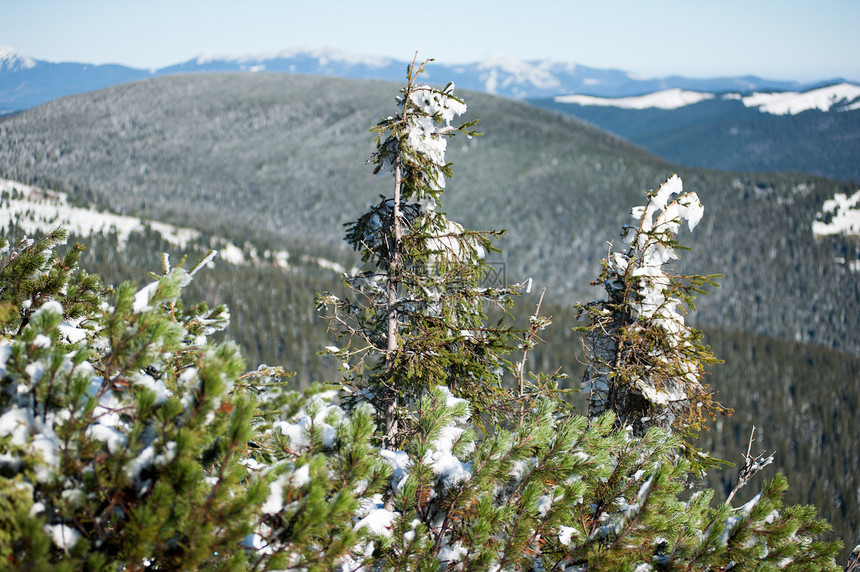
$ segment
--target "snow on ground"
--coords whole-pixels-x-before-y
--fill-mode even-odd
[[[342,265],[336,262],[319,257],[315,257],[303,254],[300,258],[302,261],[318,265],[321,268],[332,270],[338,274],[342,274],[346,272],[346,268]]]
[[[320,47],[303,47],[278,51],[269,51],[237,56],[207,53],[199,55],[194,61],[201,66],[214,61],[228,61],[243,64],[253,63],[257,64],[271,60],[288,59],[303,57],[318,59],[323,66],[330,62],[357,65],[365,65],[369,67],[383,68],[392,64],[393,60],[383,57],[378,57],[355,54],[342,50]],[[264,65],[247,67],[254,72],[253,67],[265,68]]]
[[[615,107],[627,109],[645,109],[652,108],[669,110],[676,109],[714,98],[714,94],[702,92],[689,91],[678,88],[674,88],[640,96],[617,98],[607,98],[583,95],[572,95],[558,96],[553,99],[559,103],[567,103],[588,106],[594,106]]]
[[[816,218],[812,223],[812,231],[815,236],[841,235],[860,238],[860,189],[851,196],[839,193],[835,195],[833,199],[826,200]],[[851,272],[860,274],[860,259],[847,259],[843,257],[837,257],[832,260],[837,264],[843,265]]]
[[[235,265],[241,265],[246,263],[246,258],[243,250],[234,244],[228,241],[225,241],[224,246],[219,251],[219,257],[229,263]]]
[[[28,185],[5,179],[0,179],[0,193],[17,191],[17,198],[0,201],[0,224],[14,220],[28,234],[47,232],[59,226],[63,227],[72,233],[84,236],[115,230],[121,248],[126,245],[130,233],[143,231],[147,225],[153,230],[161,234],[166,241],[183,249],[189,242],[198,239],[200,234],[197,230],[177,227],[159,222],[144,223],[140,218],[75,207],[68,204],[66,194]]]
[[[794,115],[810,110],[830,111],[835,108],[842,111],[860,110],[860,86],[847,83],[843,83],[803,92],[754,93],[746,96],[738,93],[728,93],[721,96],[722,100],[740,100],[747,108],[756,108],[763,113],[778,115]],[[567,95],[554,97],[555,102],[591,106],[613,107],[639,110],[652,108],[668,110],[680,108],[714,98],[715,94],[709,93],[683,90],[679,87],[640,96],[616,98],[610,98],[582,95]]]
[[[147,227],[161,235],[164,240],[182,249],[187,249],[202,236],[197,229],[184,228],[157,221],[145,221],[139,218],[72,206],[68,203],[67,194],[0,178],[0,194],[4,194],[9,198],[0,200],[0,229],[13,221],[28,235],[45,233],[61,226],[71,233],[83,237],[115,231],[121,249],[125,247],[132,233],[141,232]],[[209,246],[218,250],[218,258],[228,264],[237,265],[253,264],[258,265],[270,264],[283,269],[289,269],[289,254],[286,250],[264,251],[264,260],[259,259],[256,247],[246,242],[242,248],[222,237],[212,237]],[[310,261],[343,273],[343,268],[330,261],[319,262],[315,259]]]
[[[15,71],[23,69],[30,69],[36,66],[36,62],[31,58],[18,53],[11,46],[0,45],[0,70]]]
[[[844,194],[836,194],[833,199],[826,200],[822,207],[822,211],[816,215],[816,220],[812,224],[813,234],[820,236],[838,234],[860,236],[860,189],[850,197]]]
[[[776,115],[795,115],[808,110],[830,111],[833,107],[843,102],[850,103],[860,97],[860,86],[843,83],[802,92],[755,93],[741,99],[746,107],[756,107],[763,112]],[[860,100],[843,108],[847,110],[860,109]]]

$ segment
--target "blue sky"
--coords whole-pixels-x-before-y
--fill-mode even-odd
[[[498,55],[519,59],[549,59],[599,67],[618,68],[648,76],[679,74],[696,77],[751,74],[769,78],[808,81],[841,77],[860,82],[860,0],[698,0],[512,1],[477,2],[440,0],[426,2],[245,0],[241,2],[207,1],[0,0],[0,43],[39,60],[123,64],[141,68],[155,68],[185,61],[201,54],[242,55],[304,47],[330,47],[363,54],[410,60],[414,52],[448,63],[475,61]]]

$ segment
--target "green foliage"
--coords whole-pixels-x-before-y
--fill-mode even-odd
[[[468,404],[441,387],[424,395],[416,404],[416,432],[400,451],[377,448],[371,439],[373,416],[367,407],[348,412],[331,403],[335,394],[317,394],[307,399],[301,410],[278,425],[274,439],[283,439],[286,467],[277,503],[285,506],[258,540],[258,550],[270,564],[288,562],[320,570],[335,567],[383,569],[546,570],[621,570],[649,564],[655,569],[715,570],[734,564],[742,569],[795,569],[838,570],[831,559],[840,545],[816,540],[827,528],[810,507],[781,507],[780,498],[787,484],[781,475],[769,483],[754,500],[739,508],[712,503],[713,490],[687,492],[690,464],[676,454],[681,440],[657,428],[634,440],[615,428],[611,412],[591,424],[585,417],[562,414],[551,400],[544,400],[515,428],[481,438],[472,431]],[[338,515],[341,505],[350,509]]]
[[[707,417],[726,410],[713,401],[709,388],[701,383],[705,366],[718,361],[702,341],[701,332],[685,324],[684,315],[687,309],[695,310],[693,303],[696,294],[708,293],[701,288],[705,284],[715,286],[715,276],[666,274],[663,266],[679,258],[676,251],[681,248],[674,235],[686,220],[691,231],[702,218],[703,208],[695,193],[682,194],[682,181],[676,175],[648,195],[648,203],[631,211],[637,225],[626,228],[622,235],[626,246],[616,250],[613,244],[602,263],[603,269],[597,283],[604,285],[607,299],[576,306],[590,324],[579,328],[586,341],[590,363],[583,380],[591,392],[589,413],[593,418],[608,410],[615,412],[621,426],[628,426],[634,435],[642,435],[649,427],[658,426],[687,433],[702,428]]]
[[[486,252],[494,250],[490,240],[502,234],[469,232],[437,209],[452,167],[444,160],[448,137],[460,132],[470,137],[479,135],[470,129],[476,120],[455,128],[450,121],[467,110],[464,102],[453,95],[451,84],[440,90],[416,82],[426,63],[408,67],[407,84],[397,101],[399,113],[377,124],[377,150],[371,160],[375,173],[390,169],[394,179],[393,198],[385,198],[347,228],[346,242],[360,253],[366,269],[347,278],[347,285],[355,296],[355,301],[326,294],[320,298],[320,306],[327,308],[333,328],[348,339],[347,347],[332,350],[346,365],[357,400],[367,400],[378,408],[386,428],[385,433],[387,444],[402,443],[409,433],[409,406],[427,390],[443,384],[459,396],[467,397],[479,413],[498,423],[505,413],[501,376],[509,328],[486,326],[485,303],[505,308],[515,288],[481,286],[481,281],[487,273]]]
[[[264,480],[250,479],[240,462],[252,434],[253,401],[229,391],[245,366],[234,344],[211,345],[200,324],[216,329],[224,324],[220,312],[198,307],[185,309],[178,299],[191,274],[176,268],[140,290],[125,282],[104,302],[85,275],[72,278],[73,263],[43,280],[40,265],[21,265],[21,253],[14,250],[3,272],[31,286],[20,291],[27,295],[38,291],[41,305],[25,314],[20,329],[3,339],[0,443],[4,451],[3,489],[18,491],[8,499],[2,558],[6,566],[21,569],[52,567],[103,569],[152,567],[170,569],[236,569],[246,557],[234,548],[250,531],[250,511],[265,495]],[[72,324],[84,316],[90,330]]]
[[[69,319],[77,319],[90,314],[97,301],[97,293],[100,289],[98,278],[82,272],[75,273],[72,279],[71,271],[78,263],[83,248],[79,243],[68,250],[61,260],[54,253],[54,247],[65,244],[68,233],[62,229],[55,229],[37,241],[23,240],[10,249],[7,238],[0,237],[0,325],[4,334],[16,330],[20,334],[29,321],[31,314],[39,308],[44,301],[56,298],[61,293],[64,312]]]

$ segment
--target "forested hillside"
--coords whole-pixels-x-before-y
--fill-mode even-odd
[[[68,191],[75,202],[190,226],[255,246],[323,256],[351,264],[337,229],[363,207],[366,195],[381,187],[355,156],[368,156],[373,146],[366,127],[391,98],[388,83],[273,75],[216,74],[160,78],[63,99],[0,121],[0,176]],[[850,186],[812,177],[780,174],[735,174],[678,168],[572,118],[491,96],[470,93],[470,116],[480,117],[485,136],[452,143],[448,157],[459,167],[450,183],[447,208],[471,228],[508,228],[514,231],[500,245],[509,279],[531,278],[548,288],[551,301],[584,300],[606,240],[612,240],[626,213],[615,205],[630,204],[643,187],[653,187],[675,170],[708,203],[711,215],[693,241],[692,267],[718,269],[726,275],[719,290],[700,302],[699,324],[812,342],[855,353],[860,352],[860,293],[855,275],[833,259],[856,260],[857,246],[839,237],[814,239],[809,228],[824,201],[838,192],[852,194]]]

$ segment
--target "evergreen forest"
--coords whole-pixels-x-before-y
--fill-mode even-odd
[[[6,222],[0,272],[0,488],[0,565],[13,569],[626,570],[842,570],[860,536],[860,451],[857,447],[858,285],[850,264],[860,248],[849,236],[813,237],[810,228],[825,199],[851,190],[842,183],[792,174],[723,173],[678,168],[576,120],[505,100],[425,84],[416,62],[400,92],[390,83],[222,74],[161,78],[64,99],[0,121],[0,176],[67,193],[73,205],[194,227],[201,235],[178,248],[151,226],[123,241],[114,230],[78,236],[59,229],[28,238],[23,219]],[[252,261],[233,265],[210,251],[229,239]],[[273,251],[287,250],[288,264],[275,264]]]

